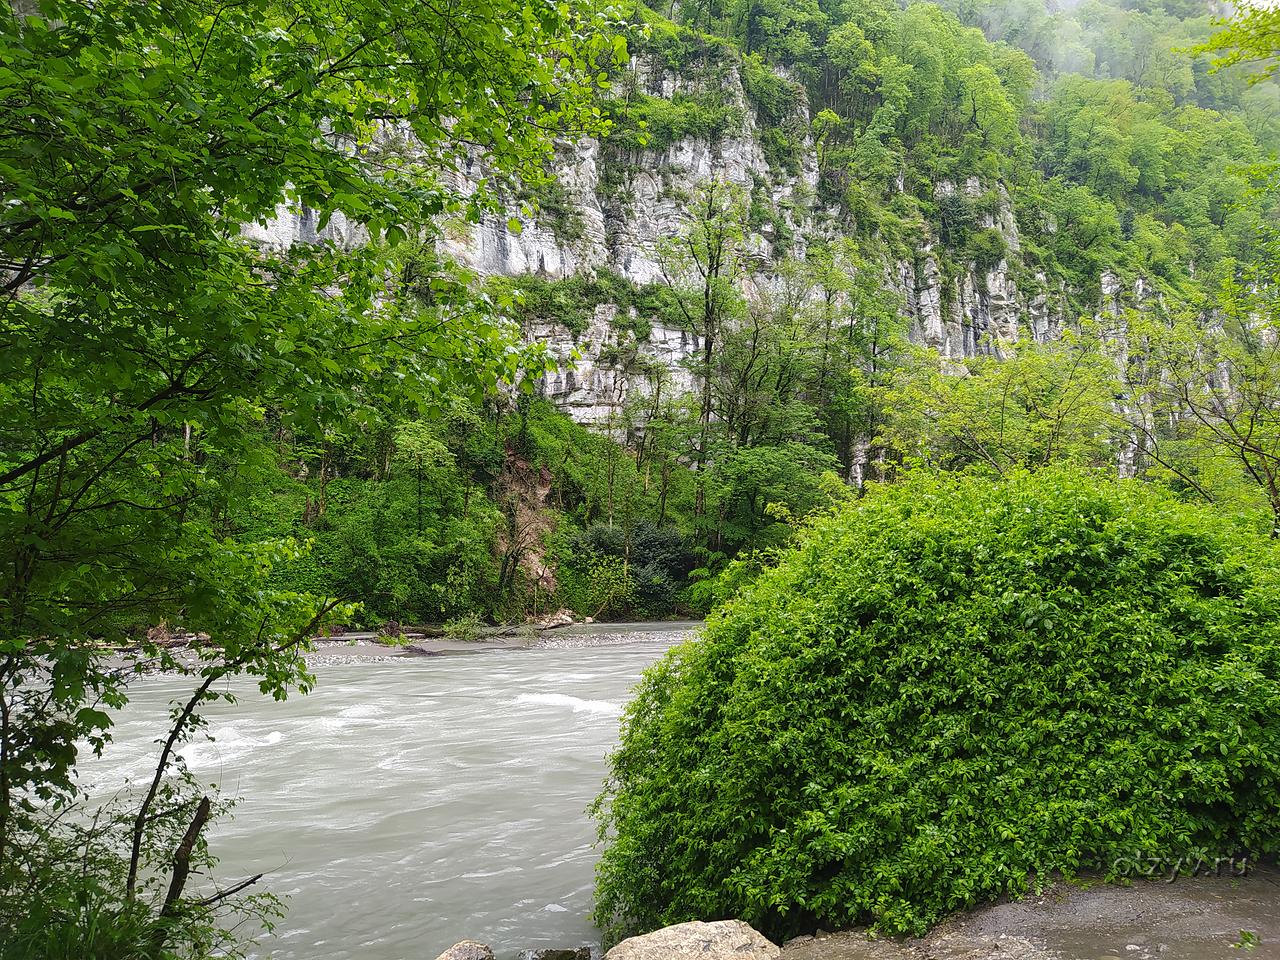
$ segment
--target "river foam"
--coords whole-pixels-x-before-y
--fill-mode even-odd
[[[590,713],[598,716],[619,717],[622,712],[622,704],[601,700],[588,700],[573,696],[555,693],[537,693],[533,694],[522,694],[516,697],[513,703],[518,706],[523,705],[541,705],[567,707],[574,713]]]

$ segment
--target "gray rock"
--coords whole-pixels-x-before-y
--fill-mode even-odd
[[[775,960],[780,956],[781,950],[742,920],[728,920],[711,922],[693,921],[664,928],[645,935],[630,938],[614,946],[605,956],[605,960],[682,960],[687,957],[702,960]]]
[[[742,120],[710,137],[689,135],[661,148],[635,151],[590,139],[560,144],[555,165],[561,191],[578,229],[567,236],[546,213],[529,214],[517,206],[488,212],[476,224],[448,224],[436,239],[440,252],[482,276],[589,277],[603,267],[638,285],[665,282],[659,248],[686,221],[689,201],[708,180],[729,181],[748,191],[773,214],[748,233],[743,246],[755,266],[742,291],[754,302],[781,292],[786,284],[777,271],[777,259],[834,238],[833,211],[819,211],[813,203],[819,180],[818,146],[807,133],[795,144],[800,165],[790,171],[774,169],[768,159],[760,124],[738,68],[672,70],[660,56],[638,55],[629,67],[639,89],[665,97],[712,92],[740,110]],[[992,191],[993,204],[977,203],[978,226],[999,232],[1012,259],[994,264],[964,261],[957,276],[944,275],[937,239],[927,240],[905,260],[882,264],[885,288],[898,296],[909,339],[957,362],[976,355],[1003,354],[1020,338],[1053,339],[1067,322],[1066,291],[1060,277],[1041,277],[1019,289],[1022,244],[1013,204],[1003,183],[970,179],[937,182],[933,194],[977,200]],[[658,318],[645,319],[646,334],[636,335],[634,317],[618,317],[618,305],[603,302],[586,318],[586,329],[571,328],[550,317],[526,322],[525,341],[544,345],[556,363],[538,385],[544,395],[578,422],[612,434],[620,430],[628,407],[657,393],[672,399],[698,389],[692,361],[700,354],[698,338],[680,324],[668,326]],[[321,231],[316,211],[282,203],[270,223],[245,226],[246,237],[276,251],[323,239],[347,249],[368,241],[367,230],[335,213]],[[1109,271],[1101,279],[1102,309],[1116,313],[1127,300],[1149,298],[1149,284],[1131,285]],[[446,176],[448,186],[467,196],[490,174],[479,152]],[[802,94],[787,121],[788,129],[809,130],[810,109]],[[400,146],[405,131],[390,124],[377,134]],[[791,242],[781,243],[777,225],[784,223]]]
[[[493,950],[486,944],[471,940],[463,940],[450,947],[438,956],[435,960],[494,960]]]
[[[987,905],[950,918],[920,938],[873,937],[864,929],[788,941],[781,960],[1065,960],[1085,957],[1100,960],[1155,960],[1159,958],[1220,958],[1249,955],[1257,960],[1280,958],[1280,952],[1265,945],[1280,943],[1280,871],[1270,868],[1243,878],[1228,876],[1179,877],[1176,883],[1136,881],[1132,886],[1057,883],[1037,895]],[[1243,931],[1249,931],[1264,945],[1251,955],[1234,946]]]
[[[442,656],[444,652],[429,645],[429,643],[419,643],[415,642],[406,645],[403,649],[405,654],[415,656]]]
[[[576,621],[574,613],[567,609],[561,609],[532,621],[532,625],[540,629],[547,630],[573,625]],[[552,960],[558,960],[558,958],[552,958]]]

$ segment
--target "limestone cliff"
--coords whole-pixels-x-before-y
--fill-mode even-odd
[[[740,69],[729,66],[714,79],[720,93],[735,109],[741,121],[713,137],[688,136],[654,148],[627,147],[590,140],[563,147],[559,181],[576,220],[570,232],[545,215],[522,217],[519,233],[508,229],[509,213],[491,216],[478,225],[450,230],[443,244],[449,253],[481,275],[536,274],[553,280],[606,268],[639,286],[662,279],[657,246],[680,229],[688,200],[703,182],[715,178],[736,184],[772,214],[751,229],[748,242],[757,271],[752,284],[770,284],[776,260],[789,253],[802,257],[810,241],[840,233],[838,212],[817,206],[818,152],[809,131],[808,107],[801,97],[791,127],[800,132],[797,162],[789,170],[768,162],[757,110],[746,93]],[[1063,292],[1040,272],[1021,286],[1019,227],[1005,188],[971,179],[964,184],[936,183],[935,195],[959,192],[972,200],[994,188],[999,200],[995,210],[979,215],[978,227],[999,231],[1008,254],[984,269],[971,261],[947,273],[940,241],[925,242],[911,257],[887,257],[884,282],[897,294],[912,340],[955,359],[998,351],[1019,338],[1047,339],[1056,336],[1066,319]],[[655,370],[664,371],[673,390],[691,388],[688,360],[698,348],[697,338],[687,331],[657,324],[639,341],[613,321],[615,312],[603,306],[580,334],[558,324],[540,324],[525,333],[548,346],[562,366],[546,383],[546,393],[578,420],[605,427],[620,414],[627,398],[652,391]],[[629,83],[658,97],[698,91],[700,78],[676,75],[648,58],[633,58]],[[576,350],[576,367],[568,364]]]
[[[619,87],[662,98],[703,94],[711,85],[733,122],[711,135],[688,135],[648,147],[590,139],[560,145],[555,210],[525,215],[517,198],[503,213],[487,215],[479,224],[445,223],[440,243],[442,250],[482,277],[531,274],[550,279],[590,274],[603,267],[638,286],[662,280],[658,244],[680,231],[689,198],[710,178],[736,183],[766,215],[749,225],[748,246],[754,268],[751,285],[773,284],[777,261],[788,254],[802,257],[811,241],[836,237],[843,230],[838,210],[818,204],[818,147],[810,134],[809,109],[800,86],[789,123],[796,154],[787,166],[769,162],[759,112],[746,91],[740,65],[720,63],[716,71],[698,70],[676,73],[651,56],[636,56]],[[934,184],[934,196],[995,197],[995,205],[978,214],[977,227],[999,233],[1005,253],[989,266],[956,259],[926,223],[925,240],[911,253],[882,252],[884,283],[898,296],[911,340],[953,359],[1000,352],[1019,338],[1046,339],[1056,336],[1067,318],[1063,285],[1023,266],[1018,222],[1004,186],[972,179],[960,184],[943,181]],[[617,420],[629,398],[651,394],[660,378],[665,390],[686,391],[694,385],[687,363],[699,347],[696,335],[677,327],[653,323],[642,338],[617,321],[617,310],[606,304],[597,307],[584,331],[548,321],[530,324],[524,335],[547,346],[560,368],[545,380],[545,392],[578,421],[606,428]],[[337,215],[319,232],[313,211],[282,208],[274,222],[253,231],[254,240],[282,247],[320,237],[345,245],[363,241],[364,232]],[[484,174],[480,159],[457,175],[463,188]]]

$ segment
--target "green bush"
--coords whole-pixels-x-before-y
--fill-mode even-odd
[[[767,126],[779,126],[791,119],[804,103],[804,90],[800,85],[779,75],[760,55],[749,55],[744,57],[741,74],[745,92],[751,103],[756,107],[761,123]]]
[[[693,564],[690,546],[683,534],[675,526],[660,526],[643,519],[628,529],[597,521],[584,529],[570,528],[562,533],[553,547],[557,568],[559,602],[581,614],[599,619],[650,619],[669,615],[674,611],[678,591]]]
[[[678,90],[668,99],[638,93],[628,100],[609,104],[614,124],[610,140],[625,147],[635,149],[665,150],[680,140],[690,137],[714,142],[729,131],[739,129],[743,122],[742,110],[727,99],[720,90],[694,95]]]
[[[480,639],[483,625],[481,618],[476,613],[469,613],[448,621],[443,626],[445,636],[452,640],[468,642],[473,642]]]
[[[558,567],[556,601],[558,605],[569,608],[580,615],[606,621],[614,618],[627,609],[632,598],[633,585],[626,561],[621,557],[604,554],[579,558],[575,564],[563,564]]]
[[[1007,255],[1007,243],[999,230],[987,227],[974,233],[968,238],[967,251],[969,256],[981,271],[992,271]]]
[[[542,181],[523,181],[518,199],[531,203],[535,208],[535,215],[538,222],[546,226],[561,243],[576,243],[585,237],[585,226],[580,207],[561,180],[552,172]]]
[[[743,60],[742,79],[747,98],[755,107],[760,126],[759,134],[766,161],[771,169],[793,177],[800,176],[803,155],[803,142],[806,131],[805,125],[797,119],[804,100],[804,87],[779,75],[759,55],[749,55]]]
[[[618,274],[600,267],[595,278],[575,276],[560,279],[548,279],[529,274],[515,279],[502,278],[501,282],[521,295],[520,314],[528,321],[557,322],[565,326],[576,339],[585,333],[598,306],[611,302],[619,308],[612,324],[617,328],[630,330],[641,340],[647,339],[655,322],[670,326],[680,326],[685,320],[670,289],[664,282],[637,286]]]
[[[217,862],[203,833],[196,837],[190,856],[190,881],[179,889],[184,895],[165,910],[175,850],[184,836],[201,794],[191,777],[168,779],[160,788],[160,809],[149,818],[142,839],[139,884],[135,898],[126,896],[134,810],[119,799],[100,804],[76,803],[48,816],[33,817],[11,836],[10,855],[0,865],[0,960],[233,960],[256,955],[254,938],[245,934],[256,928],[266,932],[283,916],[282,903],[272,894],[249,891],[208,901],[203,896]],[[229,811],[231,803],[215,799],[212,822]]]
[[[738,61],[739,55],[731,42],[723,38],[679,26],[643,4],[636,4],[633,25],[642,28],[633,30],[628,37],[629,50],[636,55],[650,57],[668,71],[682,76],[697,75],[715,76],[717,71]]]
[[[648,671],[625,717],[622,740],[596,810],[607,845],[598,874],[597,920],[612,937],[693,918],[741,917],[772,936],[870,922],[887,932],[920,931],[952,911],[1033,886],[1058,873],[1113,876],[1136,857],[1273,855],[1280,844],[1280,567],[1274,542],[1136,483],[1046,470],[997,483],[966,477],[908,479],[817,523],[787,557],[727,602],[699,639],[681,646]]]
[[[556,321],[564,325],[571,333],[575,340],[587,330],[596,305],[601,301],[592,299],[587,289],[588,281],[580,277],[572,277],[560,280],[547,279],[534,275],[519,278],[515,285],[522,295],[520,311],[524,318],[547,321]]]

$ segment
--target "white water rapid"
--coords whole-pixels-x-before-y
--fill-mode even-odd
[[[286,898],[287,914],[272,935],[262,940],[257,955],[282,960],[426,960],[467,936],[490,943],[500,958],[539,946],[576,947],[599,939],[589,920],[595,855],[594,826],[585,812],[600,788],[623,706],[641,671],[689,628],[643,626],[556,635],[550,646],[462,655],[318,663],[316,691],[277,704],[249,683],[234,684],[240,703],[211,707],[208,732],[182,751],[192,773],[242,802],[210,835],[224,884],[264,870],[266,888]],[[174,677],[138,681],[103,759],[86,764],[85,775],[99,796],[148,777],[157,749],[153,741],[172,700],[190,687]]]

